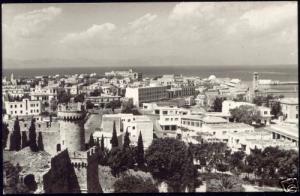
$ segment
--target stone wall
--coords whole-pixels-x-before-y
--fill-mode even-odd
[[[60,141],[59,123],[57,122],[53,122],[49,124],[45,122],[36,122],[36,141],[38,141],[38,136],[39,132],[42,132],[43,143],[44,145],[44,150],[52,155],[56,154],[56,148]],[[26,131],[27,139],[29,139],[29,133],[30,121],[20,121],[20,126],[21,134],[22,136],[22,131]],[[7,141],[6,149],[9,149],[10,143],[10,137],[13,130],[14,122],[15,121],[10,121],[8,129],[9,129],[9,133]]]

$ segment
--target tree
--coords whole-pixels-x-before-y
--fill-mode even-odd
[[[2,125],[2,149],[5,149],[7,145],[7,142],[9,133],[8,124],[4,123]]]
[[[214,112],[222,112],[222,105],[223,99],[218,97],[216,97],[216,99],[214,101],[213,106]]]
[[[271,110],[271,114],[274,115],[275,118],[277,118],[281,115],[283,114],[282,111],[282,110],[281,106],[279,102],[276,102],[272,105]]]
[[[142,136],[141,131],[140,131],[137,144],[136,159],[137,163],[139,167],[143,167],[145,162],[144,153],[144,148]]]
[[[186,175],[188,176],[193,175],[192,173],[188,174],[185,172],[191,172],[195,170],[187,170],[185,169],[187,161],[191,162],[192,159],[187,158],[188,151],[187,147],[184,142],[177,140],[173,138],[164,138],[162,139],[157,139],[153,141],[146,152],[145,158],[148,166],[149,171],[151,172],[153,176],[159,180],[167,181],[170,189],[169,191],[180,192],[184,190],[187,185],[184,180],[183,176]],[[188,163],[192,167],[194,167],[193,163]]]
[[[94,105],[90,100],[87,100],[86,103],[86,108],[89,109],[93,109]]]
[[[143,178],[139,176],[130,175],[126,174],[128,175],[124,175],[114,183],[114,187],[115,193],[158,193],[158,189],[157,187],[151,179],[152,178],[143,179]]]
[[[121,102],[119,100],[115,100],[110,102],[106,105],[107,108],[111,108],[114,113],[114,109],[119,108],[121,106]]]
[[[68,103],[70,101],[71,95],[65,91],[63,89],[61,92],[60,90],[57,94],[57,97],[58,103]]]
[[[44,147],[42,135],[42,132],[39,132],[38,137],[38,150],[40,151],[44,151]]]
[[[242,186],[240,179],[234,176],[226,176],[222,175],[217,179],[212,179],[207,182],[207,192],[243,192],[244,190],[244,188]]]
[[[103,93],[102,89],[95,89],[94,91],[90,93],[90,96],[100,96],[101,94],[102,93]]]
[[[94,138],[93,137],[93,133],[90,134],[89,144],[89,148],[93,147],[94,146],[95,146]]]
[[[245,123],[251,125],[253,121],[257,122],[260,118],[260,116],[259,111],[255,110],[255,108],[251,106],[245,105],[243,105],[237,108],[231,109],[230,112],[232,117],[236,122],[240,122]]]
[[[131,148],[127,148],[122,150],[118,147],[115,147],[111,149],[110,154],[108,160],[108,164],[111,168],[112,169],[112,173],[114,176],[118,176],[121,172],[125,171],[128,169],[133,168],[134,164],[133,154]]]
[[[134,107],[132,99],[131,99],[127,101],[124,101],[122,104],[122,108],[121,113],[133,113],[133,111],[132,111]]]
[[[124,138],[123,149],[128,148],[129,148],[130,142],[129,134],[127,130],[126,130]]]
[[[15,140],[14,133],[13,131],[10,135],[10,143],[9,150],[11,151],[15,151],[16,147],[15,146]]]
[[[235,171],[235,173],[239,174],[244,167],[244,163],[243,160],[245,156],[245,153],[242,151],[238,151],[231,154],[231,155],[229,159],[229,163],[231,167],[231,169]]]
[[[85,95],[82,93],[80,94],[76,96],[75,95],[74,102],[78,103],[76,102],[82,102],[80,103],[84,102]]]
[[[103,151],[104,151],[105,148],[104,143],[104,137],[102,133],[101,141],[100,150]]]
[[[27,135],[25,131],[22,131],[22,149],[28,146],[28,140]]]
[[[38,150],[38,148],[36,140],[36,133],[35,122],[34,118],[32,118],[31,123],[31,125],[29,129],[29,144],[30,148],[33,152],[37,152]]]
[[[21,134],[19,122],[18,118],[17,116],[14,124],[13,136],[14,134],[13,139],[14,137],[15,149],[13,150],[19,151],[21,148]]]
[[[111,148],[118,147],[118,141],[116,129],[115,120],[113,123],[113,130],[111,142],[112,146],[113,147]]]

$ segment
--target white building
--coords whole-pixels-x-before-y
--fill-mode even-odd
[[[166,91],[167,87],[165,86],[157,86],[153,87],[147,86],[149,87],[127,87],[126,90],[125,97],[128,98],[132,98],[133,100],[133,104],[137,106],[139,106],[143,103],[149,102],[153,102],[161,100],[167,99],[167,93]]]
[[[119,143],[122,143],[124,138],[125,132],[128,131],[130,137],[131,145],[136,146],[138,141],[139,133],[141,132],[143,140],[144,148],[146,149],[151,145],[153,138],[153,123],[147,116],[143,116],[130,114],[123,114],[119,113],[121,114],[107,114],[102,117],[101,131],[97,131],[93,134],[94,138],[99,136],[101,141],[102,133],[106,139],[105,145],[109,150],[111,147],[110,140],[112,136],[113,126],[113,122],[115,122],[116,130],[118,136],[120,141]]]
[[[9,117],[24,116],[32,116],[39,115],[41,112],[41,102],[39,101],[31,101],[28,99],[23,99],[22,101],[8,102],[10,101],[5,102],[5,106],[6,112]]]
[[[43,87],[40,85],[36,85],[35,88],[30,88],[30,92],[31,100],[38,100],[45,101],[49,101],[53,98],[56,99],[57,97],[58,85],[54,84],[56,85],[51,85]]]
[[[286,121],[298,122],[299,114],[299,105],[298,98],[284,98],[280,100],[281,107],[283,115]]]

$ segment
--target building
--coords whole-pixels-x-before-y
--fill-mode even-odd
[[[117,71],[105,72],[105,76],[108,77],[118,77],[129,78],[133,80],[143,81],[142,80],[142,73],[135,72],[134,73],[132,69],[127,70],[129,71]]]
[[[167,91],[167,86],[158,86],[150,87],[152,86],[148,86],[146,87],[127,87],[126,90],[125,97],[128,98],[132,98],[133,100],[133,104],[137,106],[139,106],[143,103],[159,101],[162,100],[167,99],[167,94],[166,89]]]
[[[49,102],[52,98],[57,99],[58,85],[44,86],[46,87],[44,87],[40,85],[36,85],[35,88],[30,88],[30,94],[31,100],[39,100],[45,102]]]
[[[98,107],[102,107],[103,105],[103,107],[109,103],[113,101],[120,101],[121,97],[119,96],[114,96],[102,94],[101,96],[90,96],[85,98],[85,101],[89,101],[94,104],[94,106]]]
[[[289,121],[298,122],[299,116],[299,107],[298,98],[284,98],[280,100],[280,103],[282,111],[285,121]]]
[[[124,137],[127,130],[130,137],[131,145],[136,146],[138,141],[139,133],[141,132],[143,140],[144,148],[147,149],[151,145],[153,138],[153,122],[146,116],[141,115],[125,114],[107,114],[103,115],[102,120],[100,131],[94,132],[93,136],[95,140],[99,139],[100,142],[103,134],[104,140],[104,144],[106,148],[110,149],[111,145],[110,141],[112,136],[113,128],[113,124],[115,123],[116,130],[120,147],[123,143]]]
[[[29,116],[33,116],[40,115],[42,111],[41,103],[40,101],[25,99],[21,100],[23,101],[15,101],[11,102],[7,101],[5,103],[6,115],[7,113],[8,117],[16,117],[16,116],[20,117]]]
[[[189,96],[194,96],[195,94],[195,87],[193,86],[183,86],[181,87],[172,87],[171,89],[167,89],[168,98],[175,98]]]

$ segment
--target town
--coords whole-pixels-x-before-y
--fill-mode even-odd
[[[262,78],[260,72],[249,73],[253,79],[251,86],[238,78],[220,78],[212,74],[204,78],[172,74],[145,78],[145,73],[139,73],[133,69],[107,72],[67,75],[43,75],[32,78],[15,76],[3,77],[2,84],[2,112],[3,173],[4,193],[102,193],[125,192],[214,192],[233,191],[237,192],[252,191],[282,191],[280,184],[281,180],[298,176],[298,157],[299,139],[298,88],[287,90],[276,89],[278,85],[298,85],[298,81],[274,81]]]

